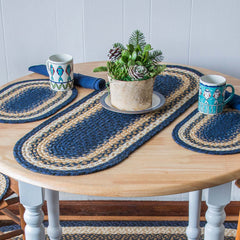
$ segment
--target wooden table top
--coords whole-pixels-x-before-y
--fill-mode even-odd
[[[215,186],[237,179],[240,175],[240,154],[226,155],[211,155],[194,152],[183,148],[176,143],[172,138],[171,134],[174,126],[178,123],[197,107],[197,102],[168,126],[119,164],[109,169],[87,175],[73,176],[53,176],[40,174],[27,170],[17,163],[13,155],[13,148],[16,142],[28,132],[45,120],[21,124],[12,124],[0,123],[0,171],[13,178],[39,186],[59,191],[79,194],[101,196],[124,197],[132,197],[155,196],[166,195],[187,192]],[[106,73],[93,73],[92,70],[98,66],[105,65],[105,62],[93,62],[87,63],[76,64],[74,71],[93,76],[98,76],[106,79]],[[234,85],[236,94],[240,94],[240,80],[217,72],[200,68],[194,68],[205,74],[220,74],[227,78],[227,82]],[[15,81],[33,79],[46,78],[41,75],[34,73],[18,79]],[[79,94],[77,98],[73,103],[93,91],[89,89],[78,88]]]

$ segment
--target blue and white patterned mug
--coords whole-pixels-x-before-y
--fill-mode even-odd
[[[206,114],[217,114],[222,112],[225,105],[233,98],[234,94],[234,88],[231,84],[226,84],[226,79],[223,77],[219,75],[205,75],[200,78],[199,94],[198,107],[199,112]],[[225,91],[227,87],[231,87],[232,91],[231,95],[226,99],[225,98]]]
[[[46,63],[47,69],[49,74],[50,84],[50,85],[53,90],[60,91],[65,91],[73,88],[74,83],[73,74],[73,59],[71,55],[65,54],[57,54],[50,56]]]

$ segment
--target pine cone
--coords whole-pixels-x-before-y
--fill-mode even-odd
[[[120,47],[115,47],[111,49],[110,48],[108,55],[110,61],[114,62],[121,57],[121,53],[122,51]]]
[[[146,67],[142,66],[134,65],[135,66],[130,66],[128,72],[129,76],[133,79],[143,79],[144,77],[148,71]]]

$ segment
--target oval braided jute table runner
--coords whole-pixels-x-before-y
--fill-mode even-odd
[[[212,154],[216,154],[220,155],[227,154],[240,153],[240,111],[227,108],[220,114],[214,115],[208,115],[198,112],[198,109],[195,110],[175,127],[173,131],[172,135],[175,141],[180,145],[188,149],[198,152]]]
[[[3,199],[9,188],[10,184],[10,182],[9,177],[1,173],[0,174],[0,202]]]
[[[153,112],[138,115],[116,113],[104,109],[100,103],[100,99],[107,91],[96,91],[47,120],[20,139],[15,146],[14,151],[15,158],[21,165],[30,170],[44,174],[59,175],[76,175],[87,174],[113,166],[125,159],[135,150],[169,124],[197,100],[199,79],[202,74],[195,70],[189,68],[178,66],[168,66],[162,75],[156,77],[154,86],[154,90],[165,96],[166,100],[164,106]]]
[[[11,84],[7,86],[0,90],[0,123],[22,123],[36,121],[47,117],[55,113],[62,108],[71,102],[78,94],[76,88],[68,91],[53,91],[50,87],[49,80],[43,79],[39,79],[35,80],[31,80],[23,81]]]

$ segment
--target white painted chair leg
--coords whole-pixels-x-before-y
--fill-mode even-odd
[[[202,194],[202,190],[197,190],[199,191],[194,191],[189,193],[189,221],[188,226],[186,230],[186,235],[187,233],[188,240],[198,240],[200,236],[201,231],[200,228],[200,214],[201,206]]]
[[[226,205],[230,202],[231,196],[231,182],[216,187],[210,188],[207,191],[207,200],[206,202],[208,206],[208,209],[206,213],[206,217],[207,223],[205,227],[205,235],[204,240],[224,240],[224,234],[225,228],[223,224],[226,216],[224,209]]]
[[[44,202],[43,189],[39,187],[26,183],[22,182],[19,181],[19,187],[20,201],[23,205],[25,208],[24,219],[26,224],[25,231],[25,236],[26,240],[44,240],[45,238],[45,232],[44,227],[42,222],[43,222],[44,215],[42,210],[43,200]]]
[[[49,236],[50,240],[58,240],[60,239],[62,234],[62,230],[59,221],[59,192],[57,191],[47,189],[45,190],[47,203],[48,217],[48,221],[49,223],[47,231]]]

